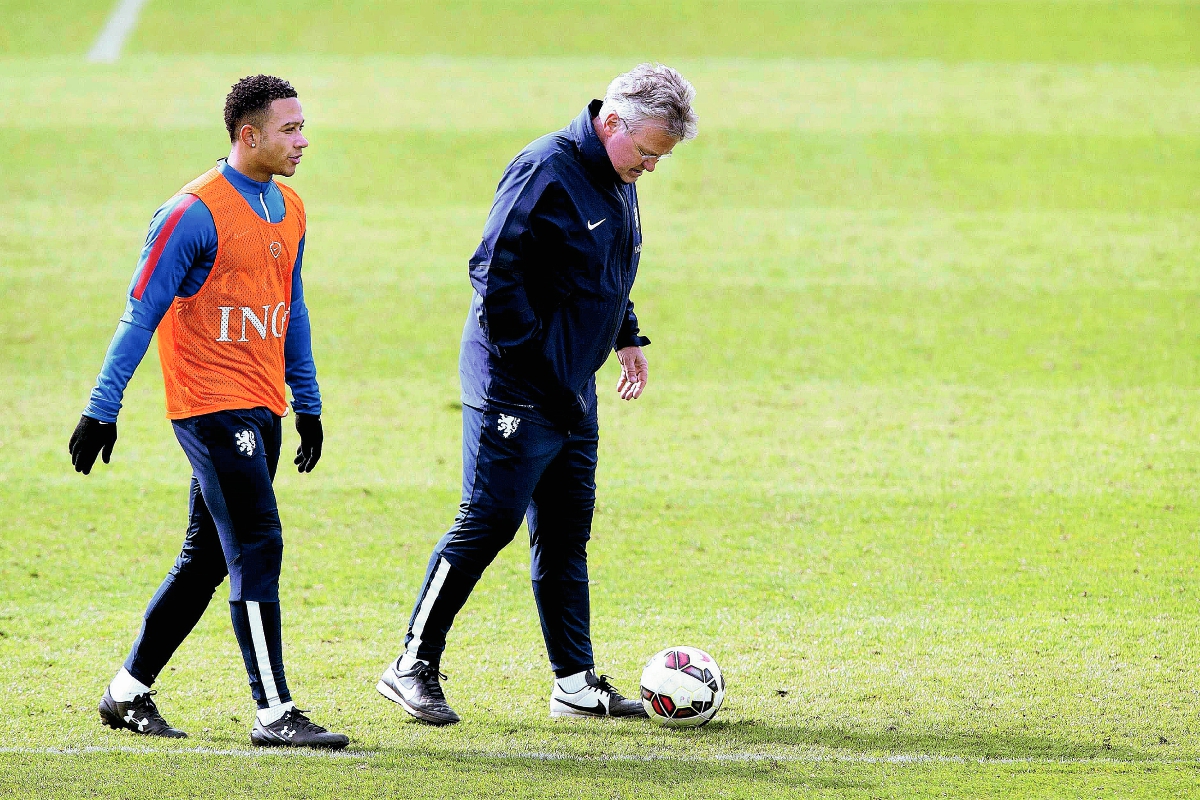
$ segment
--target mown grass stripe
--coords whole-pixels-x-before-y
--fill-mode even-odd
[[[223,134],[219,114],[227,87],[244,74],[262,70],[287,77],[299,90],[308,125],[320,146],[332,130],[495,132],[509,131],[516,119],[531,136],[563,125],[629,63],[621,59],[565,56],[536,58],[287,55],[278,57],[201,55],[148,56],[122,52],[119,70],[101,70],[76,58],[0,58],[0,128],[74,128],[80,106],[88,107],[89,128],[208,129]],[[1200,66],[998,64],[951,64],[923,61],[853,61],[841,59],[785,59],[708,58],[673,62],[696,86],[701,138],[720,129],[764,134],[788,132],[1031,133],[1066,135],[1183,135],[1200,133]]]

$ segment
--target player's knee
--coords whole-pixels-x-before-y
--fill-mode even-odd
[[[584,553],[591,534],[592,517],[590,513],[558,513],[551,515],[539,514],[530,532],[530,540],[531,548],[548,552],[557,552],[567,555]]]
[[[228,571],[222,551],[210,554],[185,553],[179,556],[170,572],[175,581],[185,581],[200,587],[208,588],[213,590],[222,583],[226,576]]]
[[[586,542],[590,536],[590,531],[595,511],[595,498],[593,493],[587,492],[576,495],[569,493],[562,496],[542,500],[536,504],[531,515],[532,528],[553,531],[553,537],[560,540],[580,540]]]
[[[587,571],[587,555],[585,541],[568,542],[554,542],[553,546],[537,545],[531,548],[531,575],[534,580],[561,579],[587,582],[588,578]]]
[[[281,567],[284,545],[281,528],[277,527],[272,527],[261,530],[251,543],[243,548],[243,560],[248,563],[252,562],[256,571],[264,573],[278,573]]]
[[[515,525],[503,527],[460,528],[443,538],[435,552],[435,557],[443,557],[454,567],[478,579],[503,548],[513,541],[519,521]]]

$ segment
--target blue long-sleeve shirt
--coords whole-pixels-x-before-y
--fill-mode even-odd
[[[189,198],[176,195],[155,212],[129,288],[125,311],[118,324],[84,414],[104,422],[115,422],[127,384],[146,354],[155,330],[175,298],[194,296],[204,284],[215,261],[218,243],[215,222],[204,202],[193,197],[172,225],[168,223],[174,210]],[[321,400],[311,348],[310,320],[304,300],[301,272],[305,243],[301,238],[293,268],[291,304],[285,346],[285,381],[292,390],[294,410],[299,413],[321,414]],[[258,183],[220,160],[217,167],[262,219],[276,223],[284,218],[286,210],[282,193],[273,180]]]

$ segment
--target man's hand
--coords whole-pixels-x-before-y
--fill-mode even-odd
[[[295,425],[301,441],[297,449],[294,461],[300,473],[306,473],[312,471],[321,457],[323,441],[323,430],[320,415],[296,413]]]
[[[115,423],[105,423],[83,414],[69,441],[69,450],[75,470],[84,474],[89,474],[98,454],[102,453],[104,463],[109,463],[111,454],[117,438],[117,427]]]
[[[648,364],[641,347],[631,346],[618,350],[617,355],[622,368],[621,376],[616,389],[622,400],[633,400],[640,397],[648,381]]]

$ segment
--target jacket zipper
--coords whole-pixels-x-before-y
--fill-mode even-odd
[[[631,216],[630,208],[626,199],[623,186],[618,185],[616,190],[622,206],[624,216],[622,230],[621,261],[618,265],[618,273],[619,298],[626,298],[627,294],[624,281],[625,275],[625,266],[631,259],[632,254],[630,250],[632,237],[630,234]],[[612,336],[614,340],[618,336],[624,317],[625,301],[620,301],[620,310],[616,318],[616,324]]]

